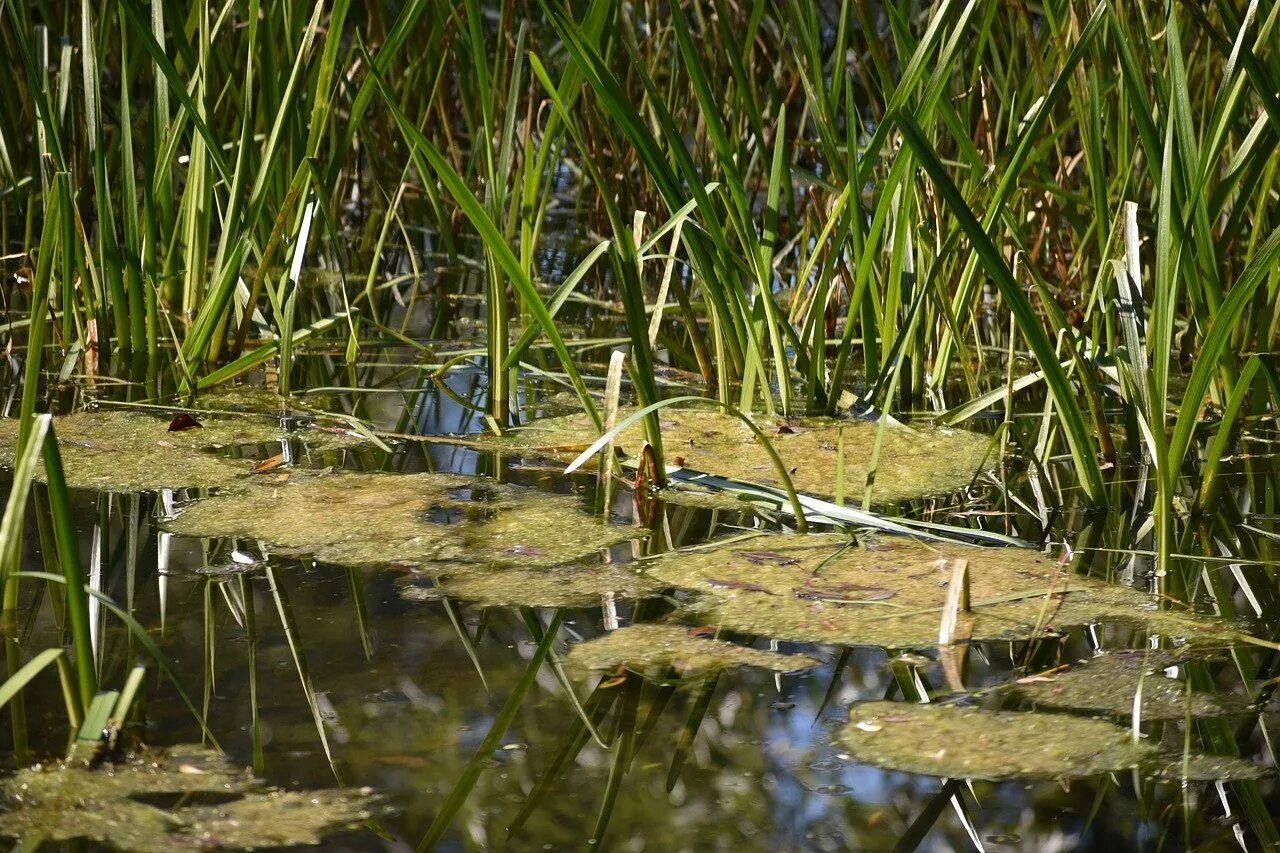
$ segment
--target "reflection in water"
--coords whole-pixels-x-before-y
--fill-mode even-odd
[[[1126,771],[1070,782],[951,782],[859,765],[843,752],[837,737],[854,702],[885,699],[912,702],[945,693],[949,673],[934,655],[724,637],[759,649],[812,656],[820,665],[800,674],[745,668],[695,672],[652,666],[642,675],[622,666],[591,675],[562,664],[568,647],[603,635],[608,627],[676,618],[686,596],[668,593],[638,602],[625,597],[653,593],[651,584],[606,595],[591,585],[552,596],[554,580],[530,574],[522,583],[547,586],[539,609],[513,608],[463,566],[434,580],[406,569],[347,569],[276,551],[261,539],[172,536],[157,523],[202,492],[188,490],[140,496],[77,494],[76,504],[95,582],[153,633],[234,762],[253,766],[271,783],[302,788],[371,787],[385,794],[392,814],[324,842],[331,849],[405,848],[437,840],[447,849],[606,847],[618,849],[882,849],[918,844],[925,849],[1062,849],[1226,844],[1235,830],[1213,785],[1156,783]],[[591,478],[565,479],[533,458],[500,457],[450,445],[412,441],[389,456],[363,447],[329,452],[325,463],[363,470],[456,472],[574,496],[579,510],[590,513],[598,496]],[[967,690],[980,691],[1090,656],[1098,649],[1141,649],[1147,638],[1130,627],[1094,625],[1064,636],[974,645],[958,671]],[[628,572],[637,559],[762,524],[754,515],[656,503],[654,536],[609,547],[601,574]],[[471,413],[429,386],[412,395],[370,394],[360,414],[388,429],[461,432],[480,426]],[[170,682],[153,677],[138,739],[159,745],[200,740],[200,728]],[[65,745],[65,716],[56,684],[39,682],[26,705],[34,752],[58,755]],[[117,620],[101,620],[101,682],[118,685],[143,653]],[[58,642],[60,630],[51,608],[23,602],[22,643],[36,649]],[[1232,688],[1235,663],[1221,660],[1189,664],[1178,677]],[[372,369],[366,385],[414,381],[414,374],[391,366]],[[633,523],[632,495],[622,489],[611,507],[616,525]],[[478,390],[459,371],[449,375],[453,394],[464,399]],[[1183,741],[1177,721],[1149,731],[1167,744]],[[1203,721],[1200,737],[1231,735],[1232,725]],[[1274,782],[1252,787],[1262,810],[1274,801]],[[1241,742],[1249,756],[1261,747],[1246,725]],[[238,447],[248,458],[268,458],[276,449]],[[34,518],[27,542],[41,541]],[[34,543],[25,559],[41,566]]]

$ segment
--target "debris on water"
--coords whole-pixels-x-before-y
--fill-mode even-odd
[[[566,659],[568,665],[584,671],[610,672],[621,666],[638,673],[661,677],[664,670],[673,670],[681,676],[706,676],[737,666],[752,666],[782,673],[803,670],[817,665],[817,661],[809,657],[759,650],[720,640],[710,639],[694,635],[683,625],[637,624],[615,630],[597,638],[572,646]]]
[[[612,545],[645,535],[641,529],[597,522],[580,510],[576,496],[555,495],[463,476],[429,473],[405,475],[335,471],[319,474],[298,471],[282,484],[249,480],[240,491],[195,502],[167,525],[171,532],[186,536],[251,538],[328,563],[353,566],[424,566],[438,561],[494,565],[549,566],[578,560]]]
[[[249,849],[319,844],[325,836],[368,820],[384,809],[370,789],[288,791],[272,788],[245,770],[237,769],[219,753],[197,745],[183,745],[157,751],[144,751],[122,762],[91,769],[80,766],[38,765],[0,780],[0,791],[8,807],[0,815],[0,835],[26,843],[39,841],[58,842],[86,839],[131,852],[222,849]],[[151,803],[178,797],[175,807],[163,807]]]
[[[1057,713],[992,711],[976,707],[880,701],[854,703],[850,711],[851,721],[839,734],[840,743],[852,760],[884,769],[957,779],[1070,779],[1136,768],[1164,778],[1204,781],[1258,778],[1265,769],[1251,762],[1224,756],[1186,755],[1146,741],[1135,741],[1130,730],[1104,720]]]
[[[1038,707],[1079,711],[1128,717],[1137,711],[1143,720],[1176,720],[1237,715],[1248,712],[1248,700],[1241,696],[1223,693],[1189,692],[1185,681],[1168,677],[1162,671],[1186,659],[1165,651],[1149,650],[1107,652],[1077,665],[1038,677],[1019,679],[1011,688],[1012,693]]]
[[[168,429],[169,432],[180,432],[192,429],[202,429],[203,425],[191,415],[187,413],[179,413],[171,419]]]
[[[1223,621],[1182,611],[1157,609],[1145,593],[1067,572],[1057,561],[1029,549],[927,544],[903,537],[879,537],[875,549],[852,547],[848,537],[836,534],[793,535],[777,534],[711,547],[669,552],[645,564],[647,572],[657,581],[695,594],[688,607],[699,618],[735,631],[793,641],[919,649],[936,645],[954,560],[968,561],[971,609],[957,614],[956,636],[978,641],[1029,639],[1057,630],[1100,622],[1122,623],[1201,644],[1230,645],[1239,635]]]
[[[943,494],[965,487],[982,468],[990,442],[990,437],[955,429],[919,429],[886,424],[875,474],[873,501],[891,503],[928,494]],[[860,494],[866,481],[879,428],[875,423],[821,419],[803,421],[760,415],[752,419],[765,432],[787,468],[797,490],[826,498],[835,494],[838,446],[842,436],[845,462],[844,479],[847,490]],[[764,452],[745,452],[757,443],[753,432],[736,417],[706,409],[663,410],[660,422],[665,446],[679,449],[683,467],[736,480],[781,487],[776,470]],[[593,443],[599,435],[590,419],[582,414],[540,420],[498,441],[526,450],[573,457]],[[641,422],[622,431],[613,442],[625,457],[637,456],[645,439]],[[620,410],[620,419],[635,410]]]

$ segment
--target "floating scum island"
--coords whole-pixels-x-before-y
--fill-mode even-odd
[[[261,413],[228,416],[200,414],[199,427],[170,431],[170,417],[122,409],[100,409],[56,417],[53,424],[69,488],[119,492],[152,491],[169,488],[231,488],[252,472],[253,458],[233,458],[232,454],[242,449],[297,440],[307,452],[320,453],[354,447],[362,440],[341,429],[328,430],[312,427],[284,429],[277,420]],[[0,467],[13,468],[20,423],[15,419],[0,419]],[[43,462],[37,476],[43,479]]]
[[[1130,729],[1103,720],[1057,713],[1010,712],[937,704],[873,701],[854,704],[850,722],[839,735],[839,742],[853,760],[885,769],[957,779],[1069,779],[1136,768],[1169,779],[1210,780],[1251,779],[1265,774],[1265,769],[1241,758],[1176,751],[1134,738]]]
[[[890,423],[884,427],[873,490],[873,502],[891,503],[926,495],[953,492],[967,485],[981,470],[989,453],[990,437],[962,430],[928,428],[923,430]],[[860,494],[867,477],[880,427],[864,421],[820,419],[794,419],[757,415],[752,420],[764,433],[787,467],[796,490],[825,498],[836,494],[837,464],[841,440],[844,448],[844,481],[847,494]],[[666,461],[701,472],[777,488],[783,486],[767,456],[743,452],[758,441],[750,428],[736,417],[705,409],[663,409],[658,412]],[[600,436],[589,417],[584,414],[542,419],[503,438],[485,440],[519,450],[571,457],[587,448]],[[645,439],[641,422],[623,429],[613,443],[625,459],[636,459]],[[618,415],[621,420],[636,410],[623,408]]]
[[[91,769],[71,763],[43,765],[21,770],[0,780],[0,793],[7,807],[0,815],[0,835],[20,839],[22,849],[33,849],[41,843],[88,839],[131,851],[189,851],[315,845],[332,832],[357,825],[385,811],[370,790],[337,789],[290,791],[272,788],[247,771],[237,768],[215,751],[197,745],[180,745],[157,751],[143,751],[123,761]],[[177,801],[171,808],[150,803],[145,800]]]
[[[1101,622],[1128,623],[1147,631],[1208,644],[1230,645],[1241,636],[1223,621],[1183,611],[1160,610],[1147,594],[1068,572],[1058,562],[1034,550],[927,543],[901,537],[881,537],[861,548],[838,534],[772,535],[735,539],[705,547],[660,555],[646,565],[646,573],[667,585],[692,593],[686,607],[700,619],[724,629],[783,640],[829,644],[919,648],[936,646],[949,585],[958,561],[964,561],[969,574],[970,608],[958,615],[955,637],[962,640],[989,641],[1029,639],[1047,632]]]
[[[195,502],[167,525],[171,533],[210,538],[241,537],[263,541],[284,550],[310,555],[323,562],[353,566],[393,565],[419,567],[438,563],[440,568],[457,563],[535,567],[570,562],[646,533],[642,529],[601,523],[579,510],[576,496],[551,494],[457,475],[291,471],[284,482],[261,478],[250,482],[238,491]]]

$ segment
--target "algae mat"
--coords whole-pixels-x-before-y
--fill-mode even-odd
[[[892,424],[885,426],[873,492],[874,502],[889,503],[931,494],[949,493],[963,487],[982,469],[990,438],[962,430],[909,428]],[[848,495],[862,495],[879,426],[861,421],[799,420],[757,415],[754,419],[781,457],[797,490],[819,496],[832,496],[836,491],[838,448],[843,439],[845,488]],[[715,411],[696,409],[663,409],[659,414],[666,462],[710,474],[780,488],[777,472],[750,429],[737,418]],[[520,449],[573,456],[590,446],[599,436],[585,414],[540,420],[505,439]],[[614,444],[629,459],[639,455],[644,438],[643,427],[638,423],[620,432]],[[620,419],[635,410],[622,410]]]
[[[1023,640],[1049,631],[1100,622],[1128,623],[1150,632],[1230,645],[1239,635],[1221,621],[1184,612],[1157,609],[1149,595],[1067,572],[1058,562],[1029,549],[927,544],[907,538],[883,537],[864,548],[837,534],[774,535],[735,539],[711,546],[667,553],[646,564],[646,572],[661,583],[697,593],[689,606],[700,619],[730,630],[794,641],[910,648],[936,646],[949,586],[958,561],[962,560],[969,573],[970,609],[959,614],[954,637],[971,640]]]
[[[1186,681],[1167,676],[1164,671],[1182,663],[1182,658],[1169,652],[1156,650],[1110,651],[1061,671],[1030,676],[1018,680],[1011,688],[1012,693],[1038,707],[1084,711],[1126,718],[1137,712],[1142,719],[1181,721],[1187,717],[1201,718],[1239,715],[1248,712],[1249,704],[1245,697],[1226,693],[1191,691]]]
[[[317,473],[291,472],[283,482],[258,479],[238,492],[195,502],[167,525],[171,533],[204,538],[243,537],[270,543],[274,547],[312,555],[323,562],[345,565],[389,565],[422,566],[438,562],[474,562],[503,565],[547,566],[576,560],[614,544],[644,535],[641,529],[601,523],[580,511],[575,496],[555,495],[460,476],[428,473],[404,475],[337,471]]]
[[[239,448],[296,440],[315,453],[349,447],[358,442],[346,434],[315,429],[284,430],[271,418],[203,417],[198,427],[170,431],[170,420],[134,411],[103,409],[54,418],[53,425],[69,487],[97,491],[141,492],[169,488],[227,488],[235,485],[252,471],[253,459],[231,459],[228,455]],[[0,419],[0,466],[13,468],[19,428],[17,419]],[[38,476],[43,479],[42,466]]]
[[[433,586],[424,586],[417,583],[406,585],[400,592],[405,599],[415,601],[433,601],[449,598],[470,602],[483,607],[510,606],[555,608],[598,607],[607,596],[621,601],[653,597],[662,589],[659,583],[637,571],[634,564],[607,564],[566,565],[544,568],[521,566],[510,566],[496,570],[483,566],[465,565],[438,569],[435,573]]]
[[[840,732],[839,741],[853,760],[884,769],[951,778],[999,781],[1010,779],[1067,779],[1137,768],[1172,779],[1211,780],[1257,778],[1265,769],[1242,759],[1167,750],[1146,741],[1135,741],[1130,730],[1103,720],[1053,713],[991,711],[974,707],[880,701],[856,703],[850,711],[851,722]]]
[[[85,838],[128,851],[243,849],[319,844],[326,834],[367,821],[379,810],[378,802],[368,789],[289,791],[270,788],[247,771],[237,769],[216,752],[197,746],[175,746],[166,750],[140,754],[123,762],[93,769],[73,765],[36,767],[20,771],[0,782],[7,809],[0,813],[0,836],[15,838],[32,850],[41,841],[62,842]],[[164,808],[144,802],[144,798],[170,798],[181,797],[176,807]],[[195,804],[185,804],[186,796],[204,797]],[[208,805],[210,794],[218,799]]]
[[[681,676],[705,676],[738,666],[763,668],[781,673],[798,671],[816,666],[818,662],[810,657],[760,650],[702,636],[680,625],[637,624],[612,631],[600,637],[573,646],[567,655],[566,664],[581,671],[612,671],[622,666],[642,674],[658,674],[666,670],[673,670]]]

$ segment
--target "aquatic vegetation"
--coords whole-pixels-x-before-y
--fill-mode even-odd
[[[954,491],[970,483],[980,472],[991,441],[987,437],[957,429],[910,428],[899,425],[886,425],[875,471],[874,501],[884,503]],[[757,416],[757,423],[781,457],[797,490],[825,497],[837,493],[838,455],[843,442],[845,489],[861,495],[870,467],[879,427],[874,423],[825,419],[792,419],[773,416]],[[775,487],[781,486],[770,460],[759,451],[755,436],[740,420],[717,411],[671,408],[660,410],[660,425],[667,462],[723,477]],[[509,441],[521,449],[572,457],[592,444],[599,434],[588,417],[581,415],[543,419],[514,433]],[[636,459],[645,437],[641,423],[625,429],[615,440],[614,446],[625,458]]]
[[[1058,713],[992,711],[978,707],[875,701],[856,703],[850,710],[850,722],[840,733],[839,742],[853,760],[886,769],[958,779],[1069,779],[1136,768],[1175,779],[1249,779],[1261,776],[1265,769],[1246,761],[1223,756],[1181,754],[1135,738],[1130,730],[1103,720]]]
[[[0,2],[0,47],[13,68],[0,82],[0,343],[10,361],[0,457],[16,469],[0,541],[6,673],[0,696],[18,757],[85,713],[125,660],[113,611],[176,685],[163,653],[201,673],[208,712],[234,731],[247,704],[258,762],[265,739],[274,773],[328,773],[328,733],[360,733],[344,679],[405,696],[404,731],[426,716],[445,739],[387,756],[420,775],[367,771],[412,807],[391,834],[428,828],[420,846],[608,847],[610,826],[657,849],[824,846],[842,849],[959,848],[1001,832],[1029,850],[1103,837],[1202,848],[1280,849],[1280,787],[1244,782],[1235,758],[1137,750],[1150,775],[1227,780],[1221,785],[1010,784],[975,806],[962,785],[880,776],[846,800],[840,779],[820,791],[793,786],[759,737],[789,705],[823,693],[822,717],[871,645],[942,646],[944,670],[975,640],[1010,641],[947,682],[996,701],[1124,717],[1163,718],[1150,732],[1228,755],[1271,751],[1264,713],[1239,716],[1227,685],[1270,703],[1277,666],[1275,442],[1280,156],[1280,6],[1273,2],[802,3],[414,0],[304,3]],[[620,673],[583,700],[566,683],[555,651],[577,628],[559,611],[546,625],[510,606],[592,608],[613,597],[604,621],[686,620],[740,634],[834,645],[835,665],[797,679],[805,689],[766,703],[767,672],[722,672],[701,682],[671,729],[671,686]],[[585,493],[546,501],[501,482],[513,460],[575,453],[598,435],[619,404],[644,416],[659,477],[663,468],[808,491],[809,517],[761,494],[751,514],[728,493],[639,502],[656,541],[632,546],[641,570],[600,561],[599,550],[640,533],[588,517],[628,513],[626,485],[557,479],[546,487]],[[57,465],[28,441],[39,411],[118,403],[150,411],[178,399],[205,425],[153,436],[154,425],[59,426],[71,486],[104,493],[69,496]],[[1071,569],[1035,552],[822,537],[769,537],[698,550],[737,523],[772,533],[824,523],[1061,544]],[[179,541],[151,522],[174,509],[165,489],[187,485],[224,493],[185,510],[169,529],[267,542],[264,566],[217,565],[226,543]],[[1169,680],[1151,662],[1235,641],[1238,614],[1264,636]],[[281,645],[257,641],[281,629],[306,700],[256,688]],[[858,689],[932,692],[900,658],[891,673],[862,666]],[[293,610],[278,553],[342,562],[312,567]],[[1141,662],[1115,653],[1061,672],[1036,670],[1090,648],[1153,646]],[[717,413],[666,408],[676,394],[750,415],[770,441]],[[448,488],[430,474],[385,485],[395,471],[468,472]],[[626,464],[640,468],[638,424],[617,441]],[[504,434],[502,440],[444,448],[442,435]],[[147,734],[188,741],[163,712]],[[417,575],[352,568],[390,563],[418,567]],[[542,811],[507,822],[524,794]],[[205,841],[240,838],[224,820]],[[799,743],[804,725],[771,729]],[[252,372],[254,388],[222,389]],[[414,608],[398,596],[446,601]],[[1221,620],[1188,612],[1211,603]]]
[[[688,605],[702,619],[726,629],[794,641],[915,648],[937,645],[950,581],[957,561],[967,563],[970,609],[957,614],[957,637],[972,641],[1028,639],[1048,632],[1100,622],[1116,622],[1202,644],[1230,644],[1237,635],[1223,622],[1186,612],[1158,609],[1149,597],[1137,591],[1065,572],[1060,564],[1041,553],[1025,549],[936,545],[898,537],[880,537],[863,547],[837,534],[767,535],[663,554],[647,564],[646,571],[659,581],[697,594]]]
[[[733,667],[746,666],[767,669],[782,673],[800,671],[817,665],[818,661],[806,656],[764,651],[716,639],[687,626],[656,624],[634,624],[572,646],[566,658],[566,665],[583,671],[612,672],[622,666],[637,673],[660,677],[669,669],[682,677],[707,676]]]
[[[513,565],[503,567],[462,565],[433,569],[432,586],[426,586],[417,580],[403,587],[400,594],[410,601],[430,601],[451,598],[472,603],[482,607],[507,606],[553,608],[599,607],[606,598],[618,600],[634,600],[657,595],[662,585],[638,571],[634,564],[569,564],[547,568],[535,568]]]
[[[1190,690],[1186,681],[1166,676],[1164,670],[1185,660],[1169,652],[1155,650],[1109,651],[1060,671],[1022,677],[1011,689],[1015,695],[1037,707],[1130,717],[1136,712],[1145,720],[1182,720],[1237,715],[1247,712],[1249,702],[1244,697],[1231,694]]]
[[[93,769],[69,764],[28,768],[0,780],[0,792],[7,806],[0,814],[0,834],[31,847],[42,841],[59,842],[85,839],[140,853],[175,850],[240,849],[317,844],[334,831],[350,828],[373,817],[382,809],[370,790],[335,789],[307,791],[273,789],[213,750],[195,745],[180,745],[157,751],[145,751],[120,762],[109,762]],[[175,806],[159,805],[163,800],[176,800]]]
[[[492,565],[548,566],[576,560],[610,546],[643,535],[640,529],[598,522],[579,510],[576,497],[549,494],[456,475],[430,474],[397,475],[338,471],[311,473],[296,471],[282,477],[251,480],[240,491],[195,502],[167,524],[170,531],[184,536],[249,538],[272,544],[279,552],[307,554],[323,562],[353,566],[426,566],[438,562],[471,562]]]
[[[294,440],[314,454],[351,447],[361,441],[346,432],[305,428],[287,431],[268,419],[203,416],[194,427],[171,430],[171,418],[118,409],[98,409],[56,418],[54,423],[69,487],[79,489],[122,492],[152,491],[165,488],[228,488],[236,485],[253,470],[253,459],[233,459],[232,452]],[[18,420],[0,419],[0,466],[13,468],[19,429]]]

